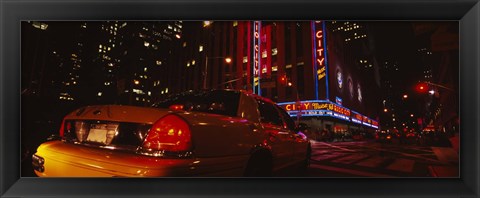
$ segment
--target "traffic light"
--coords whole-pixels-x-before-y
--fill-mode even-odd
[[[416,91],[420,93],[426,93],[428,90],[428,84],[423,82],[419,83],[416,85]]]
[[[287,79],[286,75],[284,75],[280,77],[280,82],[282,85],[286,85],[287,83]]]

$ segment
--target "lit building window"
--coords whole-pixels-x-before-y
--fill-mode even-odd
[[[48,24],[46,24],[38,22],[33,22],[32,26],[38,29],[45,30],[48,28]]]
[[[185,41],[183,44],[183,47],[186,47],[187,45],[187,43]]]
[[[161,61],[157,60],[156,63],[156,65],[161,65],[163,63]]]
[[[244,57],[243,58],[243,63],[247,63],[248,61],[248,57],[246,56]]]
[[[145,73],[147,71],[147,67],[145,67],[144,69]]]
[[[272,56],[273,56],[277,55],[278,51],[277,48],[273,48],[275,49],[272,49]]]
[[[145,94],[143,90],[135,89],[133,89],[132,92],[143,95],[144,94]]]
[[[195,60],[192,60],[191,64],[194,65],[195,65],[196,61],[195,63]]]
[[[277,70],[278,72],[278,66],[272,66],[272,71],[276,72]]]
[[[165,93],[168,93],[168,88],[166,88]]]
[[[267,56],[267,51],[263,51],[262,54],[262,58],[266,58]]]
[[[236,21],[233,22],[233,27],[234,27],[238,26],[238,22]]]
[[[141,83],[137,80],[134,80],[134,84],[138,85],[139,84]]]
[[[203,46],[201,44],[199,47],[199,52],[202,52],[203,50]]]
[[[97,96],[101,97],[102,96],[102,92],[98,92],[97,95]]]
[[[151,44],[145,41],[144,42],[144,46],[147,47]]]

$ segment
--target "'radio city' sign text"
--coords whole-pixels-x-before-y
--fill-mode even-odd
[[[295,103],[282,105],[281,106],[287,111],[291,111],[312,110],[327,110],[335,112],[346,116],[350,116],[351,114],[350,110],[348,109],[332,103],[324,102],[302,102],[298,104]]]
[[[316,50],[315,53],[317,68],[317,74],[318,80],[319,80],[323,79],[326,75],[324,48],[323,41],[324,34],[321,21],[317,21],[315,22],[316,30],[314,38],[315,36],[315,46]]]

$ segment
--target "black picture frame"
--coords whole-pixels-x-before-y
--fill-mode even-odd
[[[388,1],[376,0],[326,0],[322,1],[308,0],[179,0],[175,1],[167,0],[158,1],[148,0],[135,1],[113,0],[40,0],[36,1],[22,0],[0,0],[1,31],[0,52],[1,65],[0,72],[0,197],[144,197],[148,196],[155,197],[189,197],[200,196],[243,197],[247,196],[264,197],[427,197],[479,197],[480,166],[478,125],[479,117],[479,65],[480,5],[478,0],[395,0]],[[376,20],[460,20],[460,103],[461,135],[460,178],[400,178],[392,179],[370,178],[254,178],[157,178],[139,179],[127,178],[103,179],[97,178],[79,179],[75,178],[59,179],[20,178],[20,21],[27,20],[160,20],[256,20],[311,20],[315,19]]]

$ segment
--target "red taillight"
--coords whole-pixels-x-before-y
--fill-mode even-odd
[[[142,146],[142,151],[149,153],[153,153],[157,151],[171,151],[176,152],[189,151],[191,148],[191,133],[190,128],[186,122],[181,118],[175,115],[167,115],[154,123],[152,127],[149,131]]]

